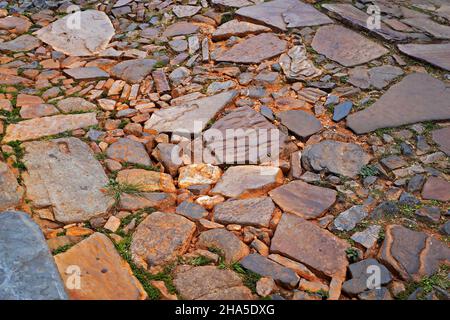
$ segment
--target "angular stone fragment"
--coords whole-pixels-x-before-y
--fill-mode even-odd
[[[0,43],[0,51],[11,52],[21,52],[30,51],[39,47],[41,43],[38,39],[31,35],[26,34],[16,38],[13,40],[5,42]]]
[[[206,130],[203,135],[203,141],[205,148],[203,152],[203,161],[219,164],[241,164],[245,163],[256,164],[277,160],[282,149],[284,147],[287,136],[260,114],[249,107],[240,107],[227,114],[212,125],[210,129]]]
[[[255,166],[247,165],[249,166],[237,166],[231,167],[227,170],[211,192],[213,194],[220,194],[227,197],[234,198],[244,198],[257,197],[282,184],[283,180],[283,175],[281,170],[277,167]]]
[[[375,225],[371,225],[366,229],[360,232],[357,232],[352,235],[351,239],[357,243],[361,244],[363,246],[367,249],[369,249],[373,247],[377,241],[379,237],[380,229],[381,231],[381,226]]]
[[[317,218],[323,215],[325,211],[333,205],[336,200],[337,191],[312,185],[299,180],[296,180],[275,189],[268,193],[273,200],[283,211],[297,215],[306,219],[310,219]]]
[[[343,212],[339,214],[333,222],[332,228],[336,230],[343,231],[349,231],[355,228],[358,223],[368,216],[368,214],[364,207],[360,205],[356,205]]]
[[[278,113],[277,116],[280,120],[282,124],[295,134],[302,138],[306,138],[318,132],[323,128],[321,122],[313,115],[301,110],[289,110]]]
[[[262,197],[258,198],[254,198],[241,200],[229,200],[215,206],[214,209],[214,221],[224,224],[230,224],[249,225],[257,227],[268,227],[274,211],[275,207],[272,201],[269,197]]]
[[[263,26],[243,21],[235,20],[231,20],[219,26],[216,30],[212,35],[212,39],[216,41],[220,40],[224,40],[229,38],[232,36],[242,37],[251,34],[257,34],[265,32],[270,32],[271,30],[270,28]]]
[[[69,97],[58,101],[57,105],[58,109],[65,113],[78,112],[82,112],[95,111],[96,109],[96,105],[82,98],[76,97]]]
[[[156,70],[152,72],[152,76],[155,82],[156,89],[158,93],[166,92],[170,91],[170,86],[167,79],[165,74],[163,70]]]
[[[94,157],[88,145],[76,138],[63,138],[49,141],[31,142],[23,144],[25,151],[23,161],[27,169],[27,173],[24,177],[24,183],[27,189],[27,198],[32,201],[35,207],[52,207],[54,216],[57,221],[65,223],[82,222],[106,213],[114,201],[101,191],[108,182],[108,178],[99,162]]]
[[[153,192],[157,191],[170,192],[175,192],[176,190],[175,186],[174,186],[172,177],[170,175],[163,173],[141,169],[127,169],[119,172],[117,176],[117,181],[122,184],[132,185],[139,189],[139,191],[146,192]]]
[[[391,83],[395,79],[403,74],[403,70],[401,68],[388,65],[383,65],[385,66],[375,67],[371,69],[367,69],[366,67],[356,67],[350,71],[350,76],[348,82],[358,87],[363,89],[367,89],[371,86],[379,90],[383,89]]]
[[[253,298],[250,290],[242,284],[241,278],[233,271],[226,269],[221,270],[214,266],[201,266],[197,267],[185,266],[180,266],[175,272],[174,284],[177,290],[184,299],[195,300],[249,300]]]
[[[176,209],[176,213],[180,215],[184,216],[192,220],[198,220],[204,218],[209,214],[207,210],[206,210],[201,206],[200,205],[186,200],[181,203]]]
[[[172,10],[175,15],[179,18],[188,17],[195,15],[201,8],[201,6],[180,5],[179,5],[175,6],[174,6]]]
[[[325,140],[316,144],[308,146],[304,149],[302,160],[303,165],[307,168],[311,168],[315,171],[320,171],[324,170],[332,173],[339,174],[350,177],[354,177],[358,175],[362,167],[368,164],[371,158],[358,144],[346,143],[330,140]]]
[[[68,250],[55,256],[55,260],[64,283],[71,283],[70,278],[74,274],[70,271],[72,266],[79,266],[81,280],[80,288],[71,289],[66,286],[66,289],[71,300],[143,300],[147,298],[147,294],[139,281],[135,278],[131,269],[128,264],[119,254],[116,250],[113,243],[103,234],[99,233],[95,233],[88,238],[82,241]]]
[[[132,60],[129,60],[121,62],[114,66],[111,70],[111,75],[118,78],[123,80],[129,83],[133,83],[133,84],[142,82],[147,75],[149,75],[157,61],[152,59],[136,59]]]
[[[14,174],[9,168],[7,164],[0,162],[0,211],[8,209],[13,208],[18,205],[21,199],[23,192],[20,187]]]
[[[441,129],[435,130],[431,132],[433,141],[439,146],[439,149],[446,153],[449,157],[450,155],[450,126]]]
[[[428,18],[417,17],[413,18],[402,19],[401,22],[405,23],[413,27],[432,35],[436,39],[450,40],[450,26],[440,24]]]
[[[107,45],[114,34],[114,28],[108,16],[103,12],[95,10],[85,10],[76,12],[68,15],[37,31],[36,34],[40,40],[52,46],[54,50],[59,51],[71,56],[90,56],[98,53],[106,49]],[[73,23],[77,21],[80,22],[81,28],[76,28]]]
[[[171,24],[170,26],[166,28],[162,35],[163,36],[168,38],[177,36],[184,35],[192,34],[197,32],[199,28],[197,25],[191,23],[185,22],[179,22],[177,23]]]
[[[326,57],[339,63],[346,67],[349,67],[365,63],[378,58],[388,53],[388,50],[376,43],[353,31],[337,25],[320,27],[316,33],[312,43],[313,49],[319,53],[325,55]]]
[[[49,117],[45,117],[22,121],[16,124],[12,124],[7,127],[6,133],[3,139],[4,143],[17,140],[22,141],[32,140],[47,136],[54,135],[67,131],[74,130],[99,124],[96,118],[96,113],[86,113],[84,114],[57,115]]]
[[[216,183],[220,178],[222,174],[222,171],[219,167],[208,164],[194,164],[183,167],[181,167],[179,171],[180,173],[178,181],[178,186],[181,188],[187,188],[193,185],[201,185],[208,184],[208,185]]]
[[[438,177],[431,176],[427,180],[422,190],[422,198],[429,200],[437,200],[445,202],[450,200],[450,182]]]
[[[130,249],[133,261],[139,266],[147,268],[169,262],[176,258],[176,256],[184,254],[188,248],[189,244],[196,229],[195,223],[179,215],[160,212],[154,212],[141,222],[133,235]]]
[[[42,117],[47,116],[51,116],[59,113],[59,111],[54,105],[50,104],[36,104],[38,105],[34,105],[24,106],[20,108],[20,116],[24,119],[29,119]]]
[[[450,98],[450,88],[443,82],[425,73],[415,73],[407,76],[399,83],[393,86],[373,105],[361,111],[352,114],[347,117],[347,126],[358,134],[370,132],[380,128],[395,127],[425,121],[450,119],[450,108],[448,108],[448,102]]]
[[[135,211],[140,209],[149,208],[154,208],[158,210],[163,210],[172,207],[176,206],[176,198],[174,194],[161,192],[143,192],[138,195],[123,194],[120,199],[119,208],[122,210]]]
[[[274,33],[264,33],[262,34],[250,37],[235,45],[230,49],[220,54],[215,60],[219,62],[248,63],[259,63],[263,61],[278,56],[287,50],[287,42],[284,40],[280,40]]]
[[[109,74],[101,69],[97,67],[77,67],[79,68],[65,69],[64,71],[66,74],[73,78],[77,80],[87,80],[101,78],[108,78]]]
[[[399,50],[405,54],[412,57],[429,63],[445,70],[450,71],[450,57],[448,53],[450,50],[450,43],[442,43],[440,44],[406,44],[398,45]]]
[[[151,164],[150,157],[147,152],[143,144],[139,142],[126,138],[122,138],[110,145],[106,151],[106,154],[108,158],[122,162],[125,162],[134,164],[138,164],[146,166],[150,166]]]
[[[170,175],[175,176],[178,172],[178,170],[182,163],[181,157],[181,150],[179,146],[174,144],[164,143],[159,143],[152,153],[152,154],[157,160],[161,162],[166,170]]]
[[[289,28],[305,27],[332,23],[332,20],[309,4],[296,0],[274,0],[239,9],[236,14],[245,18],[266,24],[281,30],[285,31]]]
[[[291,289],[296,287],[300,279],[298,275],[292,270],[276,263],[269,259],[258,254],[251,254],[247,256],[240,262],[243,267],[265,277],[271,277],[277,282],[286,287]]]
[[[374,259],[368,259],[349,265],[349,268],[352,279],[345,281],[342,288],[345,293],[353,296],[365,291],[375,289],[377,285],[386,285],[392,280],[392,276],[387,268]],[[371,281],[370,277],[374,274],[374,269],[380,277],[376,285]]]
[[[379,253],[379,257],[380,261],[387,265],[390,269],[396,272],[403,280],[410,280],[419,281],[425,276],[429,276],[435,273],[439,268],[441,264],[450,264],[450,250],[446,244],[425,233],[413,231],[402,226],[396,225],[390,225],[386,227],[385,235],[385,239]]]
[[[0,212],[0,272],[1,276],[0,295],[0,300],[64,300],[68,299],[64,286],[52,256],[49,250],[42,232],[37,224],[26,213],[10,211],[10,212]]]
[[[32,25],[32,24],[29,19],[23,16],[6,16],[8,17],[1,18],[0,21],[0,30],[7,30],[12,33],[22,34],[23,33],[27,32]]]
[[[248,246],[243,243],[239,238],[229,231],[221,228],[206,231],[201,233],[196,244],[200,248],[208,249],[211,248],[216,248],[221,250],[224,255],[224,258],[227,263],[231,263],[239,261],[244,257],[249,254],[249,250]]]
[[[220,5],[226,7],[240,8],[243,7],[251,5],[255,4],[254,3],[254,1],[246,0],[211,0],[211,3],[216,5]]]
[[[317,281],[318,279],[316,275],[312,272],[304,265],[298,262],[292,260],[283,256],[276,254],[270,254],[268,257],[269,259],[274,261],[279,264],[284,266],[292,270],[296,273],[302,278],[306,279],[310,281]]]
[[[145,129],[152,129],[161,132],[173,132],[181,134],[186,134],[191,133],[198,134],[203,130],[211,119],[215,117],[220,110],[221,110],[233,100],[237,93],[236,91],[230,91],[228,92],[224,92],[214,96],[202,98],[197,100],[187,102],[186,104],[158,110],[153,113],[151,117],[145,124]]]
[[[341,279],[345,277],[348,262],[345,250],[350,246],[347,242],[338,238],[331,233],[321,228],[313,223],[307,221],[302,218],[292,214],[284,213],[278,225],[271,243],[270,249],[272,253],[279,253],[296,260],[317,271],[324,274],[329,277]]]
[[[312,79],[321,75],[322,71],[314,66],[314,64],[308,59],[307,54],[306,47],[303,45],[298,45],[291,48],[287,53],[280,56],[280,64],[286,77],[291,80],[298,80],[303,81]]]

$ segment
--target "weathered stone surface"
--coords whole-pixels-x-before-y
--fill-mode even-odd
[[[441,120],[450,119],[450,108],[448,108],[448,102],[450,98],[450,88],[440,81],[425,73],[415,73],[407,76],[399,83],[393,86],[373,105],[361,111],[354,113],[347,117],[347,123],[348,127],[358,134],[370,132],[380,128],[393,127],[419,122],[431,120]]]
[[[239,9],[236,13],[238,15],[258,22],[263,23],[281,30],[285,31],[289,28],[312,26],[332,23],[333,21],[325,15],[310,5],[297,0],[275,0]]]
[[[77,80],[85,80],[101,78],[108,78],[109,74],[101,69],[97,67],[77,67],[79,68],[65,69],[64,71],[66,74],[73,78]]]
[[[247,165],[249,166],[237,166],[231,167],[227,170],[211,192],[214,194],[220,194],[227,197],[234,198],[244,198],[257,197],[282,184],[283,180],[283,175],[281,170],[277,167],[255,166]]]
[[[107,45],[114,34],[114,28],[107,15],[103,12],[95,10],[88,10],[84,11],[79,11],[68,15],[37,31],[36,34],[40,40],[52,46],[56,50],[71,56],[90,56],[98,53],[106,49]],[[75,28],[74,23],[78,18],[81,26],[89,26],[89,28]]]
[[[197,32],[199,28],[197,25],[191,23],[185,22],[180,22],[172,24],[170,26],[166,28],[162,35],[169,38],[177,36],[184,35],[192,34]]]
[[[180,173],[178,181],[178,186],[181,188],[187,188],[193,185],[215,184],[220,178],[222,174],[222,170],[218,167],[213,165],[207,164],[194,164],[182,167],[181,167],[179,171]]]
[[[170,86],[168,82],[167,78],[163,70],[156,70],[152,72],[152,76],[155,82],[156,91],[160,93],[170,91]]]
[[[139,83],[143,81],[146,76],[150,74],[153,68],[157,61],[152,59],[136,59],[132,60],[129,60],[121,62],[114,66],[111,70],[111,75],[118,78],[128,82],[129,83]]]
[[[257,227],[268,227],[274,211],[275,207],[272,201],[269,197],[262,197],[258,198],[254,198],[241,200],[229,200],[215,206],[214,211],[214,221],[224,224],[232,224],[249,225]]]
[[[302,162],[305,167],[313,169],[315,171],[325,171],[350,177],[354,177],[358,175],[362,167],[368,164],[370,160],[370,156],[357,144],[338,142],[340,141],[327,140],[308,146],[303,150]]]
[[[240,8],[243,7],[247,6],[252,5],[254,4],[255,0],[251,1],[252,0],[211,0],[211,3],[216,5],[220,5],[226,7]]]
[[[336,200],[337,192],[331,189],[314,186],[299,180],[296,180],[275,189],[268,193],[273,200],[283,211],[297,215],[306,219],[310,219],[317,218],[323,215],[325,211],[331,207]]]
[[[278,225],[271,243],[270,252],[282,254],[298,261],[313,269],[330,277],[345,278],[346,270],[348,263],[345,251],[350,246],[347,242],[338,238],[329,232],[312,223],[307,221],[302,218],[292,214],[284,213]]]
[[[48,248],[44,237],[39,227],[26,213],[9,211],[0,213],[0,273],[2,276],[2,282],[0,286],[0,300],[65,300],[68,298],[64,289],[64,285],[59,274],[51,254]]]
[[[348,67],[354,66],[365,63],[378,58],[388,53],[388,50],[376,43],[349,29],[336,25],[320,27],[316,33],[312,43],[312,48],[319,53],[324,55],[328,58]]]
[[[175,6],[174,6],[172,10],[175,15],[179,18],[188,17],[195,15],[201,8],[201,6],[180,5],[179,5]]]
[[[147,152],[143,144],[139,142],[126,138],[122,138],[109,146],[106,152],[107,157],[114,160],[135,164],[139,164],[147,166],[151,165],[150,157]]]
[[[57,221],[68,223],[85,221],[105,213],[111,206],[113,201],[102,192],[103,187],[108,183],[108,178],[99,162],[95,159],[91,150],[85,143],[76,138],[65,138],[48,141],[30,142],[23,144],[25,151],[23,161],[27,169],[27,174],[23,176],[27,191],[27,197],[37,207],[52,207],[54,216]]]
[[[184,216],[192,220],[197,220],[208,217],[209,212],[206,210],[201,206],[200,205],[186,200],[181,203],[181,204],[177,206],[176,211],[177,214]]]
[[[171,193],[157,192],[143,192],[138,195],[123,194],[120,199],[119,208],[122,210],[136,211],[137,210],[147,208],[154,208],[158,210],[163,210],[176,205],[176,199],[175,195]]]
[[[405,23],[413,27],[432,35],[432,36],[437,39],[450,40],[450,26],[440,24],[428,18],[416,17],[412,18],[402,19],[401,22]]]
[[[446,153],[446,154],[450,156],[450,126],[445,128],[435,130],[431,132],[433,141],[439,146],[439,149]]]
[[[178,170],[182,163],[181,157],[181,150],[179,146],[174,144],[164,143],[159,143],[155,149],[153,150],[152,154],[157,160],[161,162],[166,170],[170,175],[175,176],[178,172]]]
[[[71,300],[142,300],[146,299],[147,295],[141,284],[134,276],[131,269],[126,261],[122,259],[116,250],[113,244],[106,235],[99,233],[94,233],[93,235],[77,244],[68,250],[55,256],[55,260],[64,283],[70,283],[70,276],[74,276],[70,271],[70,267],[75,265],[80,268],[81,285],[79,289],[65,288]]]
[[[29,119],[42,117],[47,116],[51,116],[59,113],[59,111],[54,105],[50,104],[39,104],[35,105],[32,105],[24,106],[20,108],[20,116],[24,119]]]
[[[23,192],[20,187],[14,174],[9,168],[7,164],[0,162],[0,211],[8,209],[13,208],[18,205],[21,199]]]
[[[326,3],[321,6],[326,9],[332,16],[337,18],[355,27],[360,28],[379,37],[384,40],[395,42],[400,41],[405,41],[414,38],[412,34],[405,33],[394,30],[387,26],[384,22],[380,22],[380,28],[371,28],[369,23],[371,16],[367,13],[358,9],[351,4],[338,4]]]
[[[343,212],[339,214],[333,222],[332,228],[341,231],[349,231],[355,228],[358,223],[368,216],[368,214],[364,207],[360,205],[356,205]]]
[[[310,281],[317,281],[318,279],[316,275],[312,272],[304,265],[300,263],[280,255],[276,254],[270,254],[268,257],[269,259],[274,261],[279,264],[284,266],[292,270],[296,273],[302,278],[306,279]]]
[[[412,57],[429,63],[445,70],[450,71],[450,58],[448,54],[450,50],[450,43],[442,43],[440,44],[406,44],[398,45],[399,50],[405,54]]]
[[[375,289],[374,285],[369,278],[374,274],[374,270],[379,270],[379,285],[386,285],[392,280],[392,276],[387,268],[374,259],[367,259],[356,263],[349,265],[350,275],[351,273],[351,279],[345,282],[342,287],[342,290],[346,293],[353,296],[365,291]]]
[[[196,134],[201,132],[206,126],[211,119],[215,117],[220,110],[233,101],[237,93],[236,91],[230,91],[228,92],[224,92],[217,95],[211,96],[188,102],[183,105],[158,110],[154,112],[149,120],[145,124],[145,129],[152,129],[161,132],[173,132],[183,134],[192,133]]]
[[[23,16],[6,16],[8,17],[1,18],[0,21],[0,30],[7,30],[12,33],[21,34],[27,32],[32,25],[32,24],[29,19]]]
[[[119,172],[117,176],[117,181],[122,184],[126,184],[136,186],[140,191],[145,192],[153,192],[157,191],[170,192],[175,192],[176,190],[171,176],[167,174],[158,172],[141,169],[127,169]]]
[[[262,34],[250,37],[235,45],[230,49],[220,54],[215,60],[221,62],[248,63],[259,63],[263,61],[278,56],[287,50],[287,42],[284,40],[280,40],[274,33],[264,33]]]
[[[371,289],[373,290],[363,292],[358,295],[359,300],[393,300],[391,295],[388,289],[384,287],[379,288],[381,289]]]
[[[422,198],[424,199],[437,200],[445,202],[450,200],[450,182],[438,177],[431,176],[427,180],[422,190]]]
[[[318,132],[323,128],[321,122],[313,115],[304,111],[300,110],[289,110],[278,113],[277,116],[280,120],[282,124],[295,134],[302,138],[306,138]]]
[[[229,231],[220,228],[206,231],[200,234],[199,238],[197,244],[196,242],[197,247],[206,249],[211,248],[218,248],[223,252],[225,261],[228,263],[231,263],[239,261],[244,257],[248,255],[250,250],[239,238]]]
[[[279,61],[284,73],[289,80],[298,80],[303,81],[312,79],[321,75],[322,71],[314,66],[314,64],[308,59],[307,54],[306,47],[303,45],[296,45],[289,50],[286,54],[282,54]]]
[[[273,278],[277,282],[286,287],[291,289],[296,287],[300,279],[298,275],[292,270],[272,261],[265,257],[258,254],[250,254],[241,261],[241,265],[245,268],[263,276]]]
[[[65,113],[78,112],[82,112],[95,111],[96,109],[96,105],[82,98],[76,97],[69,97],[58,101],[57,105],[58,109]]]
[[[398,67],[387,65],[383,65],[385,66],[376,67],[369,69],[365,67],[356,67],[350,71],[350,76],[348,82],[358,87],[363,89],[367,89],[372,86],[377,89],[380,90],[384,88],[390,84],[393,80],[400,76],[404,73],[402,69]]]
[[[39,47],[41,43],[38,39],[31,35],[26,34],[16,38],[13,40],[5,42],[0,43],[0,51],[11,52],[21,52],[30,51]]]
[[[229,38],[232,36],[242,37],[251,34],[257,34],[265,32],[270,32],[271,30],[270,28],[263,26],[243,21],[235,20],[231,20],[219,26],[216,30],[212,35],[212,39],[216,41],[220,40],[224,40]]]
[[[361,244],[363,246],[367,249],[369,249],[373,247],[377,241],[378,239],[381,228],[381,226],[376,225],[372,225],[360,232],[357,232],[352,235],[351,239],[357,243]]]
[[[96,113],[86,113],[84,114],[56,115],[55,116],[38,118],[22,121],[16,124],[12,124],[8,126],[3,141],[5,143],[16,140],[20,141],[24,141],[38,139],[42,137],[58,134],[67,131],[83,128],[90,126],[97,125]]]
[[[220,119],[212,125],[210,129],[206,130],[203,135],[203,140],[205,149],[203,153],[204,158],[203,161],[219,164],[242,164],[246,163],[255,164],[277,160],[280,153],[285,145],[287,136],[271,123],[263,116],[249,107],[246,106],[235,109]]]
[[[450,264],[450,250],[446,244],[439,241],[432,236],[427,235],[426,233],[413,231],[402,226],[396,225],[388,225],[385,231],[385,239],[379,253],[379,257],[380,261],[387,265],[390,269],[395,271],[402,279],[418,281],[425,276],[429,276],[436,272],[443,263]]]
[[[166,263],[172,261],[178,255],[184,254],[188,248],[189,244],[196,229],[195,223],[179,215],[160,212],[154,212],[140,223],[133,235],[130,248],[133,260],[136,264],[145,268]]]
[[[250,290],[242,284],[242,281],[236,273],[230,270],[226,269],[221,270],[214,266],[205,266],[193,267],[183,266],[176,270],[176,274],[173,282],[177,290],[184,299],[195,300],[249,300],[253,298]]]

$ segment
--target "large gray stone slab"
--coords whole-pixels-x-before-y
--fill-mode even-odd
[[[399,83],[391,87],[376,103],[364,110],[354,113],[347,117],[347,126],[358,134],[370,132],[381,128],[394,127],[425,121],[450,119],[450,110],[449,106],[450,96],[450,87],[441,81],[425,73],[416,73],[407,76]]]
[[[433,65],[448,71],[450,71],[450,43],[441,43],[439,44],[406,44],[398,45],[399,50],[405,54],[419,60],[427,62]]]
[[[415,28],[425,32],[431,35],[437,39],[450,40],[450,26],[443,25],[436,22],[428,18],[417,17],[415,18],[410,18],[401,20],[402,22],[407,24]]]
[[[0,213],[0,300],[65,300],[68,298],[64,289],[64,285],[44,237],[38,225],[34,223],[26,213],[12,211]]]
[[[23,175],[25,185],[27,189],[27,198],[32,201],[33,206],[38,208],[51,207],[56,220],[65,223],[81,222],[103,214],[113,205],[113,199],[109,198],[102,190],[109,181],[101,165],[95,158],[88,145],[76,138],[64,138],[55,140],[24,143],[25,153],[23,161],[27,168],[27,173]]]

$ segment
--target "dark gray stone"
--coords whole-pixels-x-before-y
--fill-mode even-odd
[[[322,129],[322,125],[320,121],[313,115],[303,111],[299,110],[289,110],[282,112],[278,113],[277,116],[280,120],[282,124],[295,134],[302,138],[306,138],[318,132]]]
[[[334,107],[333,117],[333,121],[337,122],[347,117],[351,110],[353,106],[353,103],[350,101],[346,101]]]
[[[184,216],[192,220],[198,220],[204,218],[208,215],[208,211],[207,211],[201,206],[195,203],[194,203],[187,201],[183,201],[176,209],[176,213]]]

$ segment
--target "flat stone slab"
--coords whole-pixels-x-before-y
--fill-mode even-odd
[[[211,192],[213,194],[220,194],[227,197],[234,198],[247,198],[260,196],[283,183],[283,175],[281,170],[277,167],[257,166],[248,165],[246,166],[237,166],[231,167],[227,170]]]
[[[432,131],[432,138],[435,143],[438,144],[440,150],[441,150],[450,156],[450,126],[444,128]]]
[[[297,45],[293,47],[287,52],[281,55],[279,61],[284,73],[289,80],[297,80],[301,81],[310,80],[319,76],[323,73],[321,70],[315,67],[312,61],[308,59],[307,51],[305,45]]]
[[[17,16],[6,16],[8,17],[1,18],[0,21],[0,30],[7,30],[10,32],[20,34],[27,32],[32,25],[32,24],[29,19],[23,16],[15,17]]]
[[[47,136],[54,135],[68,131],[87,127],[97,125],[96,113],[86,113],[84,114],[54,115],[56,116],[38,118],[22,121],[16,124],[12,124],[7,127],[5,136],[3,139],[3,143],[5,143],[17,140],[22,141],[32,140]]]
[[[96,105],[82,98],[78,97],[69,97],[58,101],[57,106],[58,109],[65,113],[78,112],[85,112],[94,111],[97,109]]]
[[[352,235],[351,239],[357,243],[361,244],[363,246],[367,249],[369,249],[373,247],[376,243],[379,237],[380,229],[381,231],[381,226],[377,225],[372,225],[360,232],[356,232]]]
[[[64,285],[41,230],[37,224],[26,213],[10,211],[0,213],[0,272],[2,280],[0,287],[0,300],[66,300],[68,297],[64,289]]]
[[[131,211],[135,211],[141,209],[152,207],[158,210],[163,210],[176,205],[176,196],[170,193],[160,192],[143,192],[138,195],[122,194],[119,205],[119,209],[124,210]]]
[[[0,162],[0,211],[13,208],[19,204],[23,193],[23,191],[21,190],[16,177],[10,169],[6,163]]]
[[[250,37],[235,45],[233,47],[218,55],[215,60],[219,62],[228,62],[250,64],[259,63],[267,59],[273,58],[283,53],[287,50],[287,43],[285,40],[281,40],[278,36],[272,33],[264,33],[262,34]]]
[[[300,278],[293,270],[283,266],[259,254],[251,254],[247,256],[240,262],[243,267],[262,276],[271,278],[282,285],[290,289],[294,288],[298,285]]]
[[[265,32],[270,32],[271,30],[270,28],[263,26],[243,21],[235,20],[231,20],[219,26],[216,30],[212,35],[212,39],[215,41],[224,40],[229,38],[232,36],[241,37],[245,36],[249,34],[257,34]]]
[[[440,44],[406,44],[398,45],[399,50],[403,53],[416,59],[421,60],[448,71],[450,71],[450,55],[448,54],[450,51],[450,43],[442,43]]]
[[[365,89],[372,87],[379,90],[383,89],[387,86],[394,80],[398,77],[404,74],[403,70],[398,67],[387,65],[383,66],[375,67],[370,69],[363,67],[356,67],[351,70],[350,69],[348,82],[360,88]]]
[[[109,74],[101,69],[97,67],[77,67],[79,68],[66,69],[65,68],[64,73],[77,80],[85,80],[92,79],[105,78],[109,78]]]
[[[168,192],[176,192],[172,177],[168,174],[159,172],[142,169],[127,169],[119,172],[117,176],[117,182],[134,186],[142,192],[155,192],[159,191]]]
[[[309,168],[315,171],[324,171],[351,177],[356,177],[364,166],[368,164],[371,158],[370,155],[365,152],[363,148],[356,144],[351,143],[347,143],[331,140],[325,140],[316,144],[310,145],[304,149],[302,157],[302,162],[305,168]]]
[[[136,59],[132,60],[127,60],[119,63],[114,66],[111,70],[111,75],[118,78],[133,84],[142,82],[146,76],[150,74],[154,67],[157,61],[152,59]]]
[[[65,223],[81,222],[105,214],[114,202],[101,191],[109,181],[101,165],[95,158],[89,146],[80,140],[72,137],[55,140],[23,143],[25,153],[23,161],[27,169],[27,174],[23,176],[27,192],[27,197],[36,208],[49,207],[53,209],[54,216],[57,221]]]
[[[188,102],[183,105],[161,109],[154,112],[149,120],[145,124],[145,129],[152,129],[161,132],[169,132],[183,134],[193,133],[196,134],[202,132],[210,120],[214,118],[224,107],[233,101],[237,94],[237,91],[228,91],[212,96],[203,98]]]
[[[35,37],[31,35],[25,34],[18,37],[13,40],[0,43],[0,51],[11,52],[23,52],[30,51],[34,49],[35,49],[41,45],[41,42]]]
[[[252,299],[251,291],[243,285],[241,278],[233,271],[226,269],[219,269],[214,266],[201,266],[197,267],[187,266],[181,266],[176,269],[173,283],[183,299],[194,300],[248,300]]]
[[[212,125],[210,129],[206,130],[203,135],[204,153],[204,161],[219,164],[245,164],[243,163],[257,164],[277,160],[280,153],[285,145],[287,139],[286,135],[259,113],[249,107],[240,107],[228,113]],[[205,157],[207,153],[208,158]]]
[[[342,289],[346,293],[350,295],[354,296],[360,293],[371,290],[376,288],[371,279],[375,271],[377,273],[379,269],[379,285],[386,285],[392,281],[392,276],[388,269],[384,265],[380,264],[377,260],[370,258],[349,265],[349,269],[351,277],[351,279],[343,283]]]
[[[185,166],[180,168],[179,171],[178,186],[181,188],[188,188],[194,185],[208,185],[215,184],[220,178],[222,174],[222,170],[218,167],[210,164],[199,163]]]
[[[195,33],[199,30],[198,26],[194,24],[186,22],[180,22],[172,24],[166,28],[162,35],[163,36],[168,38],[183,35],[187,35]]]
[[[179,18],[189,17],[194,15],[201,10],[202,7],[200,6],[180,5],[175,5],[172,10],[175,15]]]
[[[117,141],[111,144],[106,151],[107,157],[118,161],[149,166],[151,165],[150,157],[142,143],[126,138],[122,138]]]
[[[213,248],[217,248],[221,250],[223,254],[226,263],[233,263],[239,261],[250,253],[248,246],[243,243],[238,237],[231,232],[222,228],[215,229],[209,230],[201,233],[196,244],[197,247],[206,249]]]
[[[296,180],[275,189],[268,193],[273,200],[283,211],[297,215],[306,219],[313,219],[322,216],[336,201],[337,192],[331,189],[311,185],[300,180]]]
[[[385,231],[385,239],[379,253],[379,258],[381,262],[387,265],[390,269],[395,271],[403,280],[410,280],[419,281],[425,276],[429,276],[435,273],[439,268],[441,264],[450,264],[450,250],[446,244],[427,234],[422,232],[413,231],[402,226],[396,225],[388,225]]]
[[[436,39],[449,40],[450,38],[450,27],[445,25],[440,24],[428,18],[421,17],[412,18],[402,19],[401,22],[423,31],[431,35]]]
[[[444,201],[442,202],[450,201],[450,182],[438,177],[431,176],[427,180],[423,187],[422,192],[422,198],[426,199]]]
[[[269,227],[270,221],[275,208],[275,206],[269,197],[262,197],[258,198],[255,198],[239,200],[228,200],[215,206],[214,209],[214,221],[223,224],[233,224],[248,225],[258,227]]]
[[[69,272],[71,267],[75,266],[79,267],[81,280],[80,284],[80,288],[71,289],[66,287],[66,290],[71,300],[143,300],[147,298],[147,294],[140,283],[135,277],[129,265],[119,254],[110,239],[105,235],[101,233],[95,233],[88,238],[80,242],[65,252],[55,256],[55,261],[61,275],[65,283],[70,283],[70,277],[74,275]]]
[[[387,49],[363,36],[356,32],[338,25],[322,26],[317,31],[312,42],[312,46],[314,50],[332,60],[337,62],[346,67],[360,65],[381,57],[389,52]]]
[[[370,21],[371,16],[365,12],[358,9],[351,4],[338,4],[326,3],[321,6],[326,9],[330,14],[332,16],[343,21],[344,22],[373,34],[385,40],[394,42],[401,41],[405,41],[414,38],[412,34],[405,33],[393,30],[389,27],[383,22],[379,23],[381,28],[376,28],[370,29],[368,26],[368,21]]]
[[[293,214],[284,213],[278,225],[271,243],[271,253],[278,253],[298,261],[315,270],[329,277],[341,279],[345,278],[346,271],[348,264],[347,256],[345,251],[349,248],[349,244],[345,241],[337,237],[313,223]]]
[[[211,3],[215,5],[219,5],[221,6],[228,7],[239,8],[251,5],[258,1],[256,0],[251,1],[249,0],[211,0]]]
[[[450,119],[450,109],[447,104],[450,98],[450,88],[443,82],[425,73],[415,73],[407,76],[399,83],[393,86],[376,102],[371,106],[361,111],[352,114],[347,117],[347,126],[358,134],[367,133],[382,128],[395,127],[425,121]]]
[[[59,19],[36,32],[37,37],[44,42],[52,46],[54,50],[62,52],[70,56],[89,56],[94,55],[106,49],[109,42],[115,33],[113,25],[107,15],[103,12],[95,10],[85,10],[76,12]],[[74,24],[78,18],[80,22],[80,27]]]
[[[333,222],[332,229],[340,231],[349,231],[355,228],[357,224],[361,222],[365,218],[369,215],[365,208],[361,205],[356,205],[339,214]]]
[[[300,110],[289,110],[278,113],[277,116],[280,120],[282,124],[295,134],[302,138],[306,138],[320,131],[323,127],[320,121],[313,115],[304,111]]]
[[[134,263],[145,268],[170,262],[178,256],[184,254],[187,250],[196,229],[195,223],[186,218],[176,214],[165,213],[161,212],[154,212],[142,221],[138,226],[133,235],[130,249]]]
[[[237,15],[278,29],[284,31],[290,28],[313,26],[334,23],[330,18],[316,9],[312,5],[296,0],[274,0],[242,8],[236,11]]]

